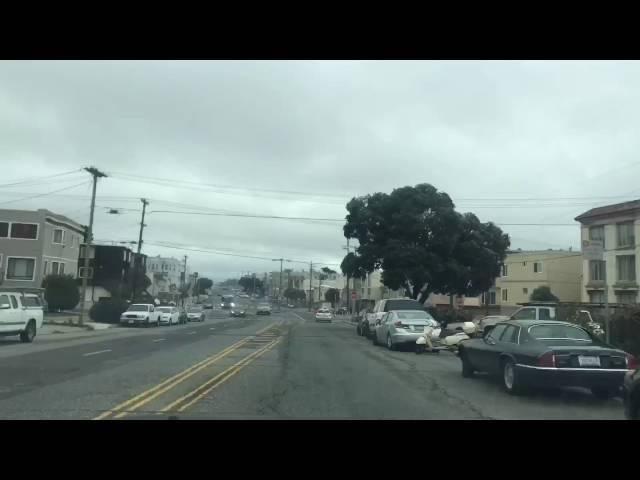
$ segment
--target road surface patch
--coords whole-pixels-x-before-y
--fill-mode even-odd
[[[104,350],[96,351],[83,354],[82,356],[89,357],[87,356],[92,356],[104,353],[107,353],[113,351],[110,349],[106,349]]]

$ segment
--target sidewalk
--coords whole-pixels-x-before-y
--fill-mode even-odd
[[[82,326],[79,325],[79,316],[71,314],[55,314],[45,313],[43,323],[44,325],[64,327],[69,328],[75,331],[80,329],[89,330],[102,330],[114,327],[118,325],[105,323],[93,322],[88,318],[87,318]]]

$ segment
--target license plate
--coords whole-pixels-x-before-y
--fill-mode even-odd
[[[129,324],[133,324],[134,322],[134,320],[129,320],[128,322]]]
[[[579,365],[582,366],[593,366],[600,367],[600,358],[596,356],[578,356]]]

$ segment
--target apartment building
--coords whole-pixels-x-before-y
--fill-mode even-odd
[[[640,235],[640,199],[591,209],[575,218],[581,225],[581,241],[597,240],[603,242],[603,260],[590,260],[585,258],[582,263],[582,271],[583,279],[581,293],[581,298],[583,302],[601,303],[605,302],[605,293],[608,293],[608,299],[610,303],[626,304],[634,304],[638,302],[638,284],[637,280],[638,262],[640,257],[639,246],[636,240]]]
[[[184,270],[184,263],[173,257],[165,257],[157,256],[155,257],[148,257],[146,261],[146,273],[151,281],[151,285],[149,289],[151,295],[156,296],[161,292],[166,293],[174,292],[179,289],[183,277],[182,274]]]
[[[553,294],[562,302],[579,302],[581,298],[582,282],[582,252],[567,250],[555,250],[525,251],[519,250],[508,252],[502,267],[501,276],[496,279],[495,288],[498,304],[502,307],[515,307],[520,303],[529,301],[531,293],[539,286],[548,286]]]
[[[41,288],[43,278],[49,274],[67,274],[77,277],[80,244],[84,241],[84,227],[71,219],[44,209],[33,211],[0,209],[0,280],[3,286],[16,287],[16,286]]]

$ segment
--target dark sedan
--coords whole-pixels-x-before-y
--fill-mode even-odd
[[[636,370],[627,374],[624,383],[624,402],[625,414],[628,419],[635,420],[640,420],[640,368],[636,368]]]
[[[244,308],[233,308],[230,313],[231,317],[244,317],[246,316],[246,312]]]
[[[582,328],[571,323],[552,321],[513,320],[499,323],[482,338],[465,340],[459,347],[459,354],[462,364],[462,376],[469,377],[477,371],[501,376],[504,390],[515,395],[528,387],[548,387],[577,386],[590,388],[593,394],[601,398],[612,396],[620,390],[626,373],[635,365],[636,359],[625,352],[605,344]]]

